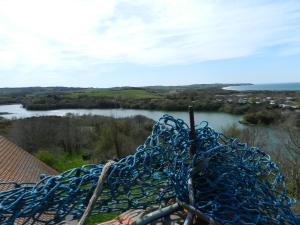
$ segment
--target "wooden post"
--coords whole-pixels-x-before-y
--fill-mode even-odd
[[[196,135],[195,128],[194,111],[192,106],[189,106],[189,110],[190,126],[190,139],[192,142],[190,150],[190,154],[193,155],[195,154],[196,150],[195,145]]]
[[[99,177],[98,182],[97,180],[97,185],[92,196],[86,209],[78,224],[76,225],[84,225],[86,222],[89,215],[90,215],[95,204],[99,195],[103,189],[105,179],[108,174],[110,167],[113,165],[114,161],[108,161],[104,166]]]
[[[188,180],[188,185],[189,197],[189,201],[190,205],[194,206],[195,203],[194,192],[193,184],[192,175],[191,176]],[[194,213],[193,211],[189,210],[188,214],[184,223],[184,225],[191,225],[193,223]]]

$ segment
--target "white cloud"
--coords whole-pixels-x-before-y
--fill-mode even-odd
[[[152,65],[187,64],[197,62],[244,57],[260,53],[269,48],[282,46],[279,53],[288,54],[298,54],[300,50],[300,4],[299,0],[291,1],[236,1],[230,0],[226,1],[174,0],[77,0],[0,0],[0,69],[10,70],[23,68],[27,71],[40,69],[49,70],[79,69],[94,64],[121,63],[130,63]]]

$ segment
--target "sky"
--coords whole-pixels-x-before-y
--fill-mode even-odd
[[[0,87],[52,86],[101,87],[159,85],[179,85],[201,83],[261,83],[300,82],[300,0],[147,0],[0,0]]]

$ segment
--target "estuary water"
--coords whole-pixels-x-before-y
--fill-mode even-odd
[[[23,108],[21,104],[13,104],[11,105],[0,105],[0,117],[3,117],[7,119],[11,119],[24,118],[44,116],[64,116],[68,114],[81,115],[98,115],[111,117],[118,118],[131,117],[141,115],[157,121],[165,114],[168,114],[175,117],[183,120],[189,124],[189,116],[188,112],[176,111],[143,110],[131,109],[64,109],[36,111],[37,110],[28,110]],[[247,126],[239,123],[242,117],[238,115],[234,115],[220,112],[195,112],[195,117],[196,125],[203,121],[207,121],[211,127],[217,131],[222,132],[222,129],[234,124],[241,128],[246,128],[255,129],[255,127]],[[278,128],[274,127],[261,126],[258,128],[262,131],[263,137],[269,141],[266,147],[269,150],[276,149],[280,143],[280,140],[277,133],[279,132]]]
[[[95,115],[108,116],[118,118],[130,117],[138,115],[142,115],[156,121],[165,114],[168,114],[177,118],[183,119],[187,124],[189,121],[189,116],[188,112],[172,111],[147,110],[125,109],[64,109],[36,111],[34,110],[28,110],[24,108],[19,104],[14,104],[12,105],[0,105],[0,112],[1,116],[7,119],[22,118],[26,118],[36,116],[64,116],[68,114],[83,115]],[[226,127],[232,124],[236,124],[241,127],[245,126],[238,123],[241,118],[241,116],[218,112],[195,112],[195,119],[196,123],[203,121],[208,121],[210,126],[211,127],[219,131],[224,127]],[[2,114],[7,113],[9,114]]]

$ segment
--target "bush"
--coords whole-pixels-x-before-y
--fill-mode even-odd
[[[222,131],[222,132],[225,136],[230,137],[241,137],[242,131],[237,125],[238,124],[232,124],[229,126],[224,128],[223,126]]]
[[[54,166],[56,162],[55,156],[51,153],[47,151],[41,150],[35,153],[35,155],[36,157],[48,165],[52,167],[54,167]]]
[[[245,121],[251,124],[261,124],[268,125],[273,123],[280,119],[280,114],[276,112],[264,111],[258,111],[260,112],[250,113],[249,113],[244,116],[244,121]]]
[[[245,121],[251,124],[258,124],[259,121],[257,116],[256,113],[249,113],[248,115],[247,113],[244,117],[244,121]]]

